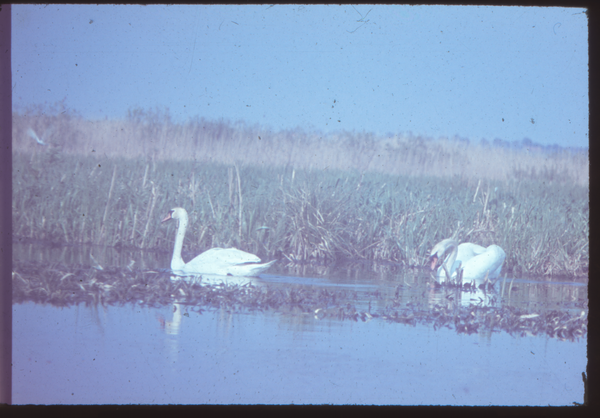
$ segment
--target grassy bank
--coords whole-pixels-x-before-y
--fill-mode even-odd
[[[424,265],[434,243],[449,236],[486,245],[497,243],[507,252],[506,271],[511,274],[558,275],[586,275],[589,261],[588,237],[589,223],[587,187],[538,180],[502,181],[431,177],[414,177],[350,170],[295,169],[273,166],[228,165],[190,161],[167,161],[75,155],[45,149],[34,153],[15,153],[13,157],[13,233],[15,237],[47,240],[60,243],[88,243],[172,251],[175,223],[161,224],[160,220],[172,207],[181,206],[189,210],[190,224],[184,245],[184,259],[215,246],[233,246],[257,254],[265,259],[329,262],[345,258],[394,261],[407,265]]]

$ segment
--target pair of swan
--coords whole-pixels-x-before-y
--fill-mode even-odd
[[[445,239],[434,246],[430,254],[431,266],[432,271],[438,268],[435,274],[437,280],[442,283],[448,280],[456,280],[462,271],[462,282],[471,282],[475,281],[478,285],[483,283],[488,279],[494,279],[499,277],[506,255],[502,248],[497,245],[491,245],[487,248],[471,243],[464,243],[459,245],[455,240],[449,239]]]
[[[162,222],[174,219],[179,220],[171,264],[171,269],[175,274],[184,275],[192,275],[209,274],[254,277],[267,270],[276,260],[261,264],[260,258],[252,254],[233,248],[228,249],[216,248],[211,249],[199,255],[186,264],[182,258],[181,253],[185,234],[188,223],[188,215],[185,209],[179,207],[171,210]],[[478,284],[484,283],[486,279],[496,279],[500,274],[506,254],[498,245],[491,245],[487,248],[471,243],[458,244],[455,240],[445,239],[434,246],[430,255],[432,271],[437,267],[436,278],[441,284],[447,280],[456,280],[461,273],[463,282],[470,282],[474,281]]]
[[[206,274],[254,277],[267,270],[276,260],[267,263],[261,264],[261,259],[255,255],[233,248],[226,249],[220,248],[213,248],[199,255],[189,262],[185,263],[182,258],[181,253],[185,234],[188,223],[188,215],[185,209],[179,207],[170,210],[168,214],[161,222],[165,222],[171,219],[176,219],[179,221],[171,264],[171,269],[175,274],[182,275],[195,275]]]

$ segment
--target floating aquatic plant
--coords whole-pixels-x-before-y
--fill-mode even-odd
[[[206,284],[181,280],[172,281],[169,274],[153,271],[132,271],[128,269],[105,268],[101,270],[88,267],[74,268],[57,264],[48,266],[37,263],[16,262],[13,267],[13,304],[30,301],[58,306],[70,306],[82,304],[89,306],[102,306],[138,304],[150,307],[161,307],[176,303],[195,307],[195,311],[199,313],[207,309],[222,309],[235,312],[270,311],[285,315],[306,315],[318,320],[346,320],[367,322],[377,319],[408,325],[427,324],[436,329],[444,327],[454,329],[460,333],[471,333],[504,331],[514,335],[546,335],[553,338],[572,340],[582,337],[587,333],[587,315],[583,309],[574,314],[557,310],[542,312],[528,312],[509,306],[496,307],[474,304],[465,307],[450,301],[429,306],[426,302],[400,302],[400,284],[391,295],[382,295],[379,290],[360,295],[355,291],[328,289],[319,286],[293,285],[265,285],[216,283]],[[382,308],[374,309],[371,305],[372,301],[379,302],[385,300],[389,301]],[[451,291],[470,291],[450,288]]]

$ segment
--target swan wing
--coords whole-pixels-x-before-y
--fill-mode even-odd
[[[217,248],[213,248],[202,253],[186,264],[182,269],[185,273],[192,274],[212,274],[223,275],[250,276],[254,275],[244,273],[252,273],[251,266],[256,266],[261,261],[260,258],[254,255],[234,248],[227,249]]]
[[[487,274],[488,279],[499,277],[502,265],[505,259],[505,253],[498,245],[492,245],[480,254],[463,263],[463,280],[468,282],[473,280],[479,283],[483,282]]]
[[[229,264],[212,261],[200,262],[196,262],[197,258],[186,264],[181,271],[182,273],[192,275],[203,275],[207,274],[212,275],[229,276],[236,276],[255,277],[268,269],[277,260],[262,264],[253,263],[239,264]]]
[[[230,266],[227,270],[227,274],[235,276],[240,276],[255,277],[267,270],[270,266],[276,262],[276,259],[264,264],[250,264],[236,265]]]
[[[228,265],[235,265],[249,263],[260,263],[261,259],[255,255],[233,248],[226,249],[220,248],[213,248],[206,251],[194,258],[190,263],[206,263]]]
[[[457,251],[457,255],[456,259],[462,262],[463,264],[473,258],[485,252],[486,248],[476,244],[472,243],[463,243],[458,246]]]

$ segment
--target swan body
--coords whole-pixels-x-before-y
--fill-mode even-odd
[[[434,246],[430,255],[431,265],[431,269],[435,271],[439,261],[440,265],[435,274],[438,281],[442,283],[449,279],[457,280],[458,274],[462,269],[462,278],[463,282],[470,282],[474,281],[478,284],[484,283],[486,279],[494,279],[499,277],[506,255],[502,248],[497,245],[491,245],[487,248],[471,243],[465,243],[458,245],[457,242],[451,239],[445,239]]]
[[[179,222],[177,230],[173,254],[171,262],[171,270],[176,274],[185,276],[205,274],[241,276],[254,277],[267,270],[276,260],[267,263],[261,264],[261,259],[255,255],[233,248],[226,249],[220,248],[213,248],[199,255],[189,262],[185,263],[182,258],[181,253],[185,234],[188,223],[188,215],[186,210],[182,208],[173,208],[169,213],[162,221],[163,222],[176,218]]]

